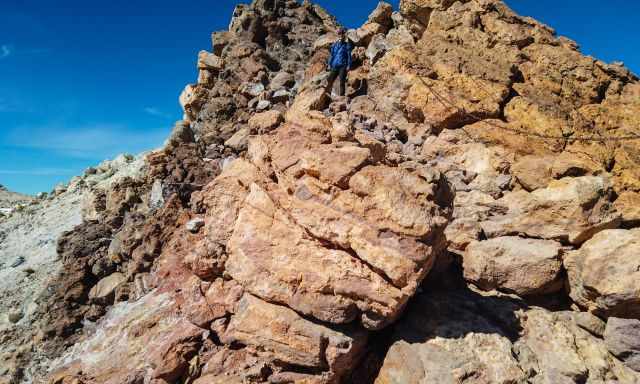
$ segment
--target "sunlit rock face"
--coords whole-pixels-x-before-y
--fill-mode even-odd
[[[338,27],[334,18],[316,4],[277,0],[258,0],[235,8],[228,31],[214,32],[212,50],[198,53],[198,83],[188,85],[179,98],[185,114],[162,148],[141,156],[142,167],[108,183],[90,185],[82,206],[85,222],[57,240],[63,272],[53,276],[30,321],[22,323],[20,338],[14,327],[3,340],[28,346],[5,354],[12,365],[3,373],[16,383],[40,376],[52,383],[411,383],[502,383],[639,382],[635,345],[619,335],[633,335],[639,312],[637,232],[640,184],[638,180],[640,95],[638,79],[625,68],[581,55],[575,44],[539,22],[516,15],[500,1],[402,0],[398,11],[381,2],[362,26],[347,33],[354,46],[346,97],[338,97],[327,88],[326,61]]]

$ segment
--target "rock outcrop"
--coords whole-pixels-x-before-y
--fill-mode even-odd
[[[1,372],[7,382],[94,383],[404,383],[459,382],[490,383],[639,382],[635,321],[640,319],[638,277],[638,222],[640,140],[636,136],[640,113],[638,78],[621,65],[605,63],[579,54],[576,44],[533,19],[518,16],[498,0],[401,0],[399,12],[380,2],[365,23],[347,34],[355,45],[346,98],[337,97],[327,88],[326,61],[339,24],[318,5],[290,0],[256,0],[236,7],[228,30],[212,34],[212,50],[199,52],[197,83],[188,85],[178,99],[185,112],[162,148],[135,159],[124,157],[85,172],[80,225],[56,237],[59,265],[25,321],[12,312],[2,339],[11,368]]]
[[[6,187],[0,184],[0,220],[1,220],[8,216],[17,211],[23,210],[24,208],[35,200],[33,197],[9,191]]]
[[[634,319],[622,319],[611,317],[608,322],[604,333],[605,343],[609,351],[614,355],[622,360],[630,368],[636,371],[640,372],[640,320]]]
[[[638,251],[640,244],[640,229],[624,230],[614,230],[604,231],[595,236],[579,249],[568,254],[564,262],[569,276],[570,294],[573,300],[579,305],[591,312],[604,316],[612,316],[634,318],[640,318],[640,301],[637,296],[640,291],[640,255]]]
[[[575,312],[567,311],[551,312],[540,308],[530,307],[513,297],[483,293],[463,289],[451,291],[438,291],[418,296],[409,310],[408,319],[396,328],[391,346],[375,383],[406,383],[419,384],[435,382],[512,383],[528,382],[543,383],[607,382],[637,383],[638,375],[612,356],[603,340],[595,337],[580,325]]]
[[[500,237],[485,241],[475,242],[468,245],[466,249],[463,262],[465,279],[486,290],[498,289],[524,296],[549,293],[561,290],[563,285],[560,275],[562,264],[562,248],[560,244],[554,241],[530,239],[525,239],[517,237]]]

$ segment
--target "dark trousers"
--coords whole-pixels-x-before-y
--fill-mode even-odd
[[[346,67],[339,67],[330,70],[330,73],[328,79],[328,83],[327,90],[330,94],[332,90],[336,79],[336,78],[340,77],[340,81],[339,96],[345,96],[346,88],[347,73],[348,71]]]

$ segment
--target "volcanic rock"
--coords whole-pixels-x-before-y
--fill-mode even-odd
[[[521,296],[553,292],[562,289],[562,283],[560,279],[562,247],[559,243],[546,240],[526,239],[515,237],[500,237],[485,241],[475,242],[468,245],[463,258],[464,272],[465,279],[475,284],[482,289],[487,290],[497,289],[517,294]]]
[[[563,261],[569,277],[570,295],[575,302],[589,311],[602,316],[610,316],[634,318],[640,318],[640,302],[637,295],[640,290],[640,262],[638,253],[640,233],[640,229],[603,231],[584,244],[579,250],[568,253]]]
[[[163,147],[136,158],[122,156],[68,182],[67,191],[16,211],[0,221],[0,264],[6,266],[17,254],[24,254],[29,275],[2,268],[2,310],[22,309],[25,316],[18,323],[0,327],[0,359],[8,382],[39,382],[51,367],[47,381],[58,383],[264,383],[589,382],[637,383],[640,379],[633,369],[635,346],[620,346],[625,332],[612,318],[639,319],[638,304],[635,197],[640,191],[640,150],[636,135],[640,112],[638,78],[620,64],[609,64],[581,55],[576,44],[531,18],[520,17],[499,0],[401,0],[399,12],[381,2],[364,24],[350,32],[355,44],[346,97],[335,98],[327,87],[326,62],[339,25],[325,10],[307,1],[258,0],[235,7],[228,30],[213,33],[211,51],[198,54],[198,83],[186,86],[179,99],[185,114]],[[41,207],[69,202],[68,213]],[[21,249],[23,242],[29,250],[50,250],[46,259]],[[64,219],[54,226],[50,215]],[[609,335],[602,319],[609,319]]]
[[[282,113],[279,111],[274,110],[255,114],[255,115],[250,118],[248,123],[250,128],[257,133],[263,134],[275,129],[278,125],[284,121]]]
[[[621,220],[620,216],[613,208],[608,198],[611,191],[611,182],[602,177],[583,176],[585,177],[567,178],[551,182],[547,188],[537,190],[530,193],[523,191],[511,192],[501,199],[496,201],[496,205],[503,209],[504,213],[499,211],[481,224],[484,231],[488,237],[495,237],[513,234],[523,234],[530,237],[559,240],[574,244],[580,244],[587,240],[599,231],[618,227]]]
[[[99,283],[92,288],[89,293],[89,299],[104,299],[113,294],[116,288],[124,282],[126,281],[126,277],[122,274],[117,272],[104,278],[98,282]]]
[[[632,319],[623,319],[612,317],[608,320],[604,335],[605,343],[609,351],[614,355],[618,357],[630,368],[636,371],[640,372],[640,320]]]
[[[453,382],[473,378],[482,382],[500,383],[519,382],[575,382],[586,376],[593,380],[611,380],[633,384],[639,376],[610,355],[603,341],[577,326],[571,319],[570,312],[553,313],[540,308],[528,308],[521,302],[505,296],[489,294],[480,294],[470,290],[458,290],[451,292],[441,292],[419,295],[408,311],[406,320],[397,329],[375,384],[403,383]]]

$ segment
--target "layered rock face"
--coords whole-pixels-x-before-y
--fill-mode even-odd
[[[145,173],[93,189],[83,203],[84,223],[57,241],[64,269],[52,282],[38,309],[44,314],[25,327],[35,342],[31,350],[10,356],[26,367],[8,372],[11,382],[27,381],[50,365],[46,380],[52,383],[450,383],[554,383],[639,382],[637,328],[639,316],[637,202],[640,191],[637,171],[640,143],[635,136],[640,108],[638,79],[621,65],[609,65],[580,54],[574,43],[532,19],[518,16],[498,0],[401,0],[399,12],[381,2],[363,26],[348,33],[355,46],[347,98],[334,97],[326,87],[325,63],[338,26],[333,18],[315,4],[281,0],[259,0],[236,8],[228,31],[214,33],[212,51],[198,54],[198,83],[187,86],[179,99],[186,113],[163,148],[145,155]]]

